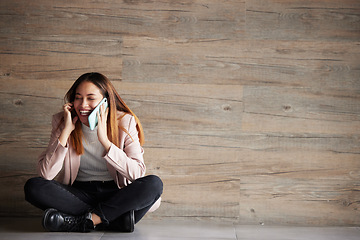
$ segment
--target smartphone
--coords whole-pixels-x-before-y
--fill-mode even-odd
[[[95,108],[91,113],[88,118],[89,125],[91,130],[94,130],[97,125],[98,121],[97,115],[98,111],[100,114],[100,106],[104,104],[106,110],[108,106],[108,103],[107,98],[103,98],[101,101]]]

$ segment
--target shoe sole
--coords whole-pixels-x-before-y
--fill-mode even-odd
[[[129,232],[134,232],[135,219],[134,212],[135,211],[131,210],[130,215],[130,223],[131,221]]]

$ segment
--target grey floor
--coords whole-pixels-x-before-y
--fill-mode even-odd
[[[79,240],[110,240],[121,239],[152,240],[178,240],[183,239],[188,240],[193,239],[208,240],[234,240],[238,239],[251,240],[318,240],[360,240],[360,227],[293,227],[271,226],[259,226],[235,225],[231,223],[189,221],[159,220],[144,220],[137,224],[134,233],[128,233],[95,232],[89,233],[56,233],[46,232],[41,228],[41,218],[30,218],[22,219],[12,218],[10,219],[0,218],[0,240],[49,240],[64,240],[68,239]]]

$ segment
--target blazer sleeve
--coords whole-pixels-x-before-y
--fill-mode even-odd
[[[63,147],[60,143],[58,139],[60,135],[61,131],[61,127],[59,127],[60,120],[61,118],[61,114],[55,114],[52,119],[52,129],[50,138],[47,149],[43,152],[41,154],[38,159],[38,172],[40,176],[46,179],[50,180],[54,179],[61,170],[62,169],[65,157],[69,147]]]
[[[120,122],[126,122],[121,124],[129,133],[125,133],[123,130],[119,129],[122,133],[120,134],[124,136],[124,141],[120,141],[120,144],[123,144],[122,149],[113,144],[111,146],[108,152],[104,157],[111,166],[119,173],[124,177],[131,182],[145,175],[146,169],[143,157],[144,151],[140,144],[137,131],[135,118],[132,116],[127,114]]]

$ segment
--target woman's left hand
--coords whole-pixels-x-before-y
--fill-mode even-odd
[[[100,114],[98,111],[97,115],[98,121],[98,126],[97,131],[98,139],[100,142],[104,147],[106,151],[107,152],[108,152],[111,146],[111,143],[107,135],[107,117],[109,112],[109,108],[105,109],[104,105],[101,105],[100,108]]]

